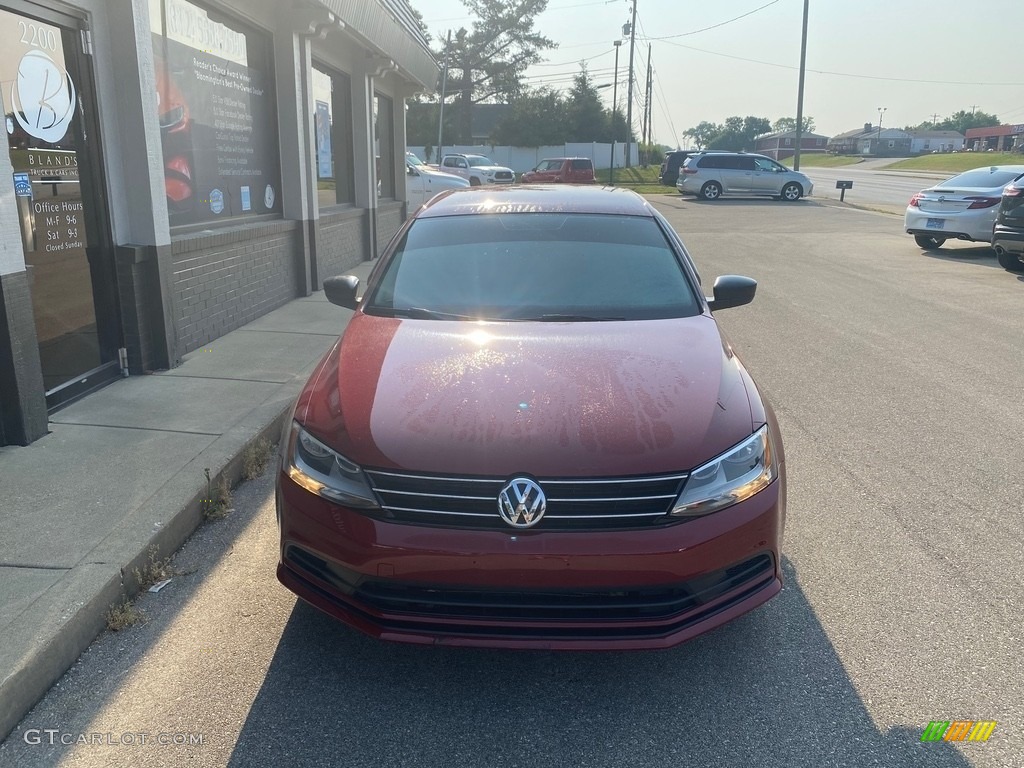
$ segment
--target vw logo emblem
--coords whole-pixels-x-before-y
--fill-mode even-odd
[[[538,484],[529,478],[518,477],[510,481],[503,487],[498,496],[498,509],[503,520],[509,525],[518,529],[530,528],[542,519],[546,510],[546,498],[544,492]]]

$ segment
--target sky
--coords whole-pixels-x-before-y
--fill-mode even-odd
[[[883,128],[915,125],[966,109],[996,114],[1002,123],[1024,123],[1024,67],[1020,63],[1020,36],[1024,28],[1024,0],[927,0],[810,0],[803,113],[815,120],[815,132],[830,136],[879,122],[879,107]],[[686,148],[690,142],[681,133],[703,121],[722,123],[728,116],[795,117],[797,107],[803,0],[638,0],[634,60],[634,130],[639,134],[649,44],[653,69],[653,138],[662,144]],[[584,59],[596,85],[614,82],[614,43],[631,14],[631,0],[549,0],[547,10],[537,17],[534,28],[560,45],[544,53],[545,62],[527,71],[527,84],[567,90]],[[447,32],[472,23],[461,0],[409,0],[421,13],[436,44]],[[625,112],[630,44],[626,37],[619,51],[618,104]],[[611,107],[612,87],[600,91],[607,106]]]

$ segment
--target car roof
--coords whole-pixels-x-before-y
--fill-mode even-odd
[[[473,187],[441,193],[420,210],[415,218],[422,218],[489,213],[576,213],[622,215],[654,217],[647,201],[633,191],[618,187],[558,185],[527,185],[507,187]]]

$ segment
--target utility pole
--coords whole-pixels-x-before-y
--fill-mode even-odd
[[[932,117],[932,124],[933,128],[936,123],[937,123],[938,113],[934,113],[931,117]]]
[[[879,117],[877,139],[876,156],[881,154],[881,142],[882,122],[884,111],[887,111],[887,107],[878,107]]]
[[[652,142],[652,79],[653,75],[652,54],[652,47],[649,42],[648,51],[648,66],[645,96],[645,119],[644,140],[645,144],[649,146]],[[647,166],[649,159],[645,151],[644,160],[644,167]]]
[[[612,42],[615,48],[615,66],[613,82],[613,100],[611,116],[611,153],[609,175],[609,186],[614,186],[615,142],[615,123],[617,104],[618,61],[621,39],[618,39]]]
[[[807,36],[809,0],[804,0],[803,9],[803,15],[801,49],[798,85],[798,98],[796,122],[796,147],[794,153],[794,170],[799,170],[803,128],[803,105]]]
[[[442,141],[444,104],[447,78],[448,72],[448,64],[451,34],[451,30],[448,30],[445,51],[439,109],[438,145],[437,146],[437,164],[440,166],[442,155]]]
[[[631,164],[630,139],[631,131],[634,67],[634,53],[635,33],[637,6],[637,0],[632,0],[632,18],[630,26],[630,49],[628,91],[627,102],[627,118],[626,155],[625,166],[630,168]]]

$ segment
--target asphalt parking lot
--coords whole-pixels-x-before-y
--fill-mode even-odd
[[[795,204],[730,198],[710,204],[670,195],[651,197],[680,233],[700,269],[707,292],[718,274],[746,274],[760,281],[754,304],[721,312],[718,320],[778,413],[788,455],[789,507],[784,553],[785,589],[764,607],[688,644],[665,652],[570,654],[480,651],[385,644],[363,637],[296,601],[275,581],[276,535],[270,474],[237,490],[232,517],[202,529],[178,557],[179,577],[166,589],[143,600],[150,622],[100,639],[0,747],[0,765],[465,766],[939,766],[1017,766],[1024,751],[1024,684],[1021,676],[1024,534],[1019,448],[1024,416],[1018,392],[1024,372],[1023,280],[999,268],[989,249],[963,244],[925,255],[901,229],[901,218],[809,199]],[[66,733],[199,733],[204,743],[190,746],[28,744],[25,730],[51,728]],[[922,730],[934,720],[996,720],[994,735],[985,743],[921,743]]]

